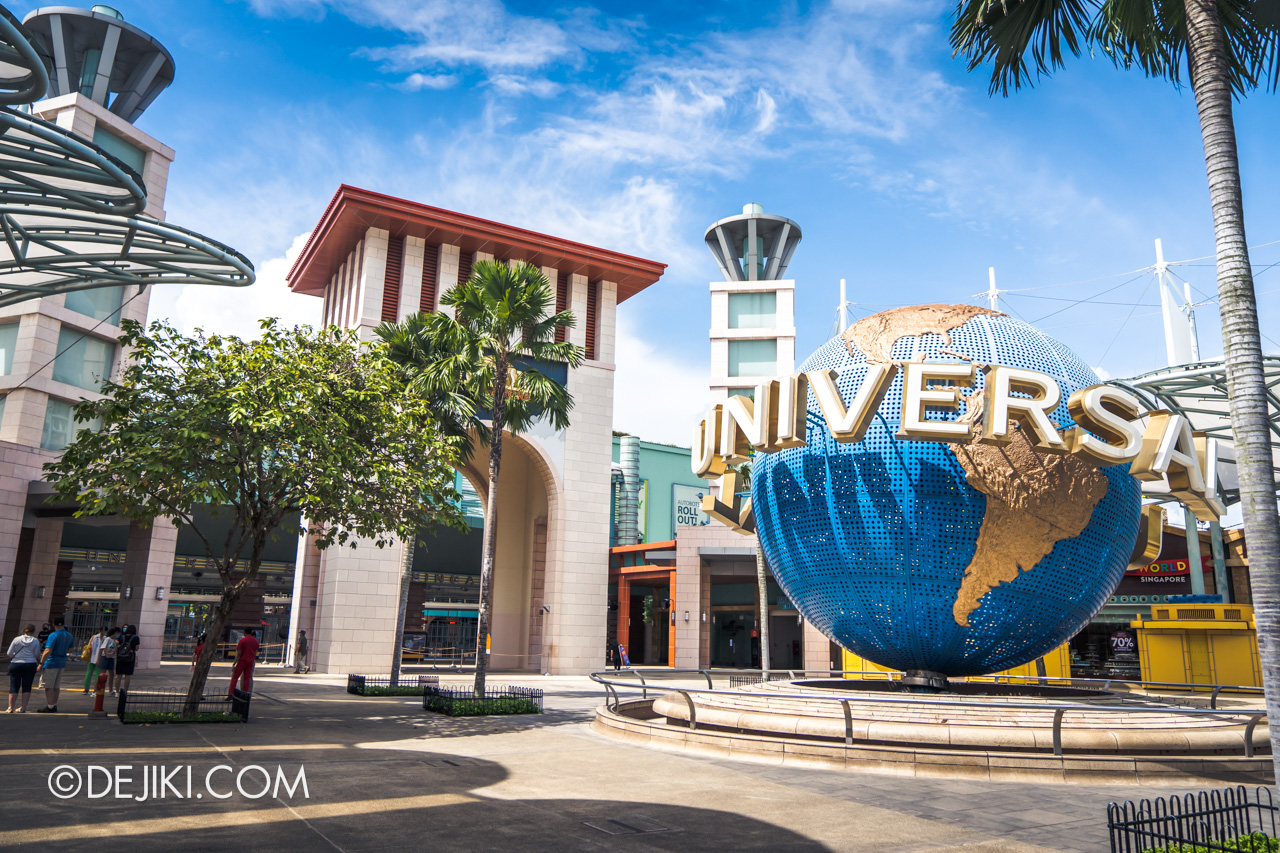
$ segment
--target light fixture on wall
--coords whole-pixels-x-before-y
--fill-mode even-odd
[[[155,596],[156,600],[164,600],[165,596],[165,587],[157,587],[155,592]]]
[[[683,615],[683,619],[686,623],[690,621],[690,612],[686,610]]]
[[[132,586],[125,586],[123,592],[123,599],[128,600],[132,598]]]
[[[42,585],[37,587],[36,594],[36,599],[42,599],[45,597],[45,593],[46,587]]]
[[[704,611],[702,614],[702,623],[706,623],[707,619],[707,615]]]

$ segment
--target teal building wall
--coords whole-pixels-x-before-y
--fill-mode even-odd
[[[639,445],[639,476],[642,482],[647,482],[647,488],[643,490],[644,502],[641,521],[644,542],[668,541],[675,538],[673,485],[681,485],[705,489],[709,483],[694,476],[690,468],[690,448],[650,442],[640,440]],[[616,465],[620,460],[620,437],[615,433],[612,446],[612,460]],[[616,520],[616,505],[612,517]]]

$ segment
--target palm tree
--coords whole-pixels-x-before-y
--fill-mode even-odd
[[[386,345],[385,355],[404,370],[408,391],[429,400],[437,418],[441,435],[455,447],[459,464],[468,464],[473,456],[473,433],[483,445],[488,443],[489,431],[477,408],[475,399],[466,386],[466,379],[476,373],[477,362],[460,363],[468,354],[441,350],[427,319],[430,315],[414,314],[398,324],[384,322],[374,331]],[[411,537],[405,545],[400,586],[400,598],[391,669],[391,686],[398,684],[402,664],[403,640],[416,546],[416,537]],[[446,359],[452,359],[450,372],[433,374],[434,380],[430,382],[421,367]]]
[[[1239,165],[1231,101],[1260,85],[1274,92],[1280,83],[1280,0],[1062,0],[1053,4],[1021,0],[961,0],[950,36],[953,49],[967,58],[970,71],[989,62],[992,66],[991,93],[1032,83],[1031,67],[1037,76],[1063,66],[1064,48],[1078,57],[1083,46],[1096,46],[1119,67],[1139,66],[1148,76],[1162,77],[1180,86],[1185,73],[1194,92],[1201,128],[1215,232],[1219,296],[1229,400],[1257,626],[1269,718],[1280,721],[1280,531],[1256,300],[1244,225]],[[1280,777],[1280,724],[1272,727],[1272,751]]]
[[[585,360],[582,348],[567,342],[555,342],[556,328],[574,326],[572,311],[555,312],[551,286],[539,269],[525,262],[509,265],[495,260],[475,263],[471,278],[452,289],[440,301],[453,309],[454,318],[440,312],[408,319],[401,327],[381,327],[378,334],[390,343],[401,338],[417,338],[419,343],[394,350],[414,376],[413,386],[417,392],[441,396],[461,419],[457,422],[489,447],[489,473],[482,552],[475,683],[476,696],[484,695],[497,527],[497,499],[504,433],[519,434],[545,416],[556,430],[567,428],[573,401],[567,389],[540,371],[537,362],[563,362],[576,368]],[[478,421],[488,415],[488,427]]]

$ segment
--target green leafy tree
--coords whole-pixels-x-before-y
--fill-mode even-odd
[[[1270,443],[1271,438],[1254,283],[1245,232],[1239,163],[1233,117],[1233,95],[1242,96],[1260,85],[1274,92],[1280,82],[1280,0],[961,0],[950,35],[953,48],[966,56],[970,69],[991,65],[991,91],[1006,94],[1063,65],[1066,52],[1078,57],[1084,47],[1096,48],[1121,68],[1137,66],[1149,76],[1167,79],[1179,87],[1185,78],[1192,87],[1200,121],[1216,240],[1219,298],[1229,402],[1260,647],[1268,713],[1280,720],[1280,524]],[[1272,751],[1280,771],[1280,725],[1272,732]]]
[[[538,268],[524,262],[513,265],[491,260],[475,263],[471,278],[453,288],[441,300],[441,304],[452,309],[453,317],[445,312],[414,316],[397,326],[385,325],[378,332],[412,377],[411,386],[422,400],[448,399],[466,424],[489,449],[489,475],[482,551],[475,682],[476,696],[483,695],[488,663],[485,652],[489,639],[497,523],[497,500],[504,433],[519,434],[545,416],[556,430],[567,428],[573,402],[568,390],[538,370],[536,362],[549,361],[579,366],[585,357],[581,347],[555,340],[557,326],[572,327],[575,321],[571,311],[555,312],[551,286]],[[476,421],[477,417],[490,421],[487,429]]]
[[[209,637],[192,674],[183,714],[194,713],[232,609],[257,578],[264,549],[273,536],[309,533],[321,548],[364,540],[382,548],[436,523],[463,525],[453,484],[453,442],[444,437],[426,401],[405,394],[400,372],[377,348],[362,347],[352,331],[278,328],[274,320],[265,320],[258,340],[199,333],[190,338],[161,322],[146,329],[131,320],[121,324],[128,361],[119,382],[103,381],[101,399],[77,404],[76,421],[101,420],[100,431],[81,430],[60,460],[44,467],[60,498],[78,501],[77,516],[116,515],[147,524],[160,517],[193,530],[218,572],[223,591],[208,628]],[[201,508],[212,509],[216,520],[211,525]],[[304,529],[289,522],[300,513]]]

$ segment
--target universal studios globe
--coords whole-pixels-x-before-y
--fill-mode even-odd
[[[807,621],[847,649],[878,664],[932,678],[993,673],[1032,661],[1069,639],[1096,614],[1123,576],[1139,527],[1140,489],[1125,465],[1102,467],[1078,454],[1058,455],[1035,452],[1021,432],[1008,446],[910,441],[895,438],[901,418],[903,376],[899,371],[862,441],[838,444],[830,434],[812,391],[807,403],[807,445],[757,457],[751,490],[758,534],[777,582]],[[1063,430],[1073,424],[1065,402],[1073,392],[1100,381],[1070,349],[1026,324],[1001,313],[971,306],[934,305],[897,309],[863,319],[811,355],[800,370],[835,369],[842,398],[850,401],[872,364],[907,360],[961,361],[1029,368],[1052,376],[1060,386],[1062,403],[1050,416]],[[970,403],[945,419],[972,418],[979,407]],[[982,375],[979,370],[973,399],[981,398]]]

